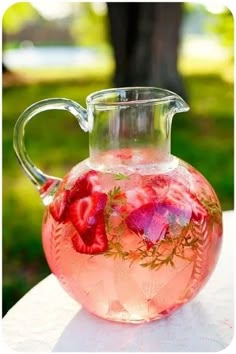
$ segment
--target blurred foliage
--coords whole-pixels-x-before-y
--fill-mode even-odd
[[[77,4],[74,5],[74,10],[72,18],[70,27],[70,31],[75,41],[75,44],[78,44],[82,46],[107,46],[108,41],[107,26],[107,16],[106,5],[103,3],[88,3],[84,2],[84,3]]]
[[[232,56],[233,54],[234,33],[234,19],[232,13],[227,8],[225,11],[217,15],[215,22],[210,26],[208,26],[209,30],[216,34],[218,39],[220,39],[221,43],[232,50]]]
[[[86,46],[109,47],[107,15],[107,8],[105,3],[79,2],[71,2],[70,5],[72,9],[72,14],[67,16],[66,22],[72,37],[75,45]],[[3,17],[3,31],[8,34],[14,34],[18,32],[29,23],[32,23],[40,20],[42,24],[50,24],[55,27],[58,22],[57,20],[52,20],[50,21],[42,17],[39,13],[30,3],[22,2],[11,5],[6,11]],[[8,48],[4,44],[4,49]]]
[[[28,2],[19,2],[10,6],[5,12],[2,21],[3,32],[11,34],[16,33],[21,30],[21,29],[27,22],[31,22],[36,20],[40,18],[40,16],[34,7]]]
[[[202,4],[193,3],[189,2],[184,2],[184,8],[186,15],[193,13],[197,10],[203,14],[205,14],[205,19],[203,29],[205,33],[211,34],[215,34],[217,38],[221,43],[222,45],[227,47],[231,49],[233,55],[234,32],[234,20],[232,12],[227,8],[222,8],[222,11],[218,13],[210,13],[204,5]]]

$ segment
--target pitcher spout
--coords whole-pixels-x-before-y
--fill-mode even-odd
[[[185,112],[189,111],[190,107],[189,106],[179,95],[175,94],[173,95],[175,95],[174,104],[174,113],[178,113]]]

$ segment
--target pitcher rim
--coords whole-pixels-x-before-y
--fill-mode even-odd
[[[86,99],[86,103],[89,105],[94,104],[94,105],[105,106],[127,106],[140,104],[151,103],[158,103],[169,102],[172,100],[176,100],[177,97],[181,98],[179,95],[169,90],[161,88],[148,86],[135,86],[131,87],[122,87],[105,89],[96,91],[88,95]],[[107,102],[94,102],[95,99],[107,93],[122,91],[128,92],[129,91],[136,91],[134,90],[145,91],[153,91],[157,92],[157,91],[168,94],[165,96],[167,97],[156,98],[138,99],[125,101]]]

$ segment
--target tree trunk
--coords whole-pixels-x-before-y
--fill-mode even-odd
[[[178,51],[180,40],[180,29],[182,18],[182,3],[157,3],[153,10],[155,19],[153,26],[151,53],[152,53],[151,66],[149,76],[149,81],[150,85],[158,84],[165,88],[172,90],[185,97],[185,94],[182,81],[177,69]]]
[[[180,28],[182,17],[182,3],[142,3],[108,3],[108,9],[110,22],[111,38],[113,45],[116,64],[116,68],[114,82],[115,86],[132,86],[136,85],[143,86],[153,86],[165,88],[173,91],[185,97],[183,84],[177,69],[178,48],[180,39]]]
[[[114,80],[117,86],[124,86],[128,84],[129,69],[131,58],[131,53],[135,50],[136,42],[136,33],[138,25],[139,13],[139,5],[136,3],[108,3],[108,8],[110,24],[111,41],[113,46],[116,65],[116,68]]]

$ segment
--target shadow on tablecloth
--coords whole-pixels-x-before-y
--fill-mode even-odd
[[[212,322],[203,305],[197,298],[177,311],[169,317],[161,320],[143,324],[125,324],[108,321],[99,318],[82,309],[78,312],[65,328],[53,349],[53,352],[103,352],[107,351],[114,352],[120,352],[124,351],[131,352],[199,352],[212,352],[219,351],[227,347],[229,343],[225,343],[216,324]]]

